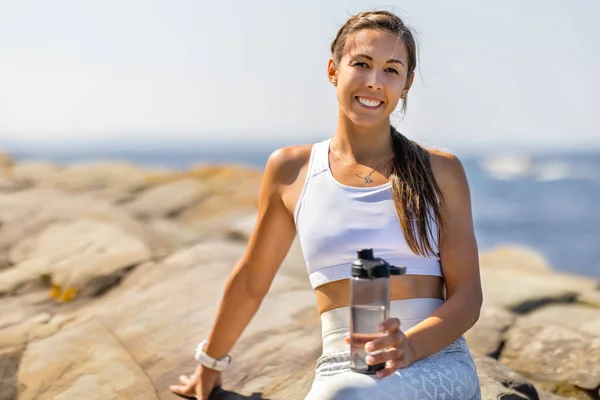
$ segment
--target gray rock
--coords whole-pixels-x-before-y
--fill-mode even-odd
[[[481,311],[479,320],[470,330],[465,333],[465,337],[469,346],[474,352],[496,358],[503,340],[503,333],[515,322],[515,315],[508,311],[503,309],[491,307],[483,307]]]
[[[211,194],[207,185],[193,179],[185,179],[164,184],[151,188],[141,194],[134,200],[124,205],[124,208],[138,218],[165,218],[180,213],[185,209],[192,206],[204,198]]]
[[[572,329],[555,326],[549,326],[531,323],[526,321],[519,321],[506,332],[506,341],[499,361],[534,381],[551,383],[558,387],[569,387],[576,391],[579,389],[594,390],[600,386],[600,337],[591,335]]]
[[[217,311],[227,276],[241,256],[245,246],[226,242],[208,242],[177,252],[160,263],[149,263],[136,269],[124,278],[120,285],[97,300],[76,310],[59,309],[51,321],[29,336],[37,341],[48,335],[57,340],[70,340],[60,333],[92,320],[98,321],[117,338],[120,346],[140,365],[156,387],[160,398],[172,398],[167,387],[177,381],[177,375],[192,372],[195,367],[193,348],[200,339],[207,336]],[[257,313],[232,352],[235,361],[225,376],[224,388],[249,395],[254,391],[260,391],[282,377],[297,373],[298,369],[314,363],[320,351],[320,323],[313,291],[302,282],[298,282],[290,276],[276,276],[268,294]],[[94,365],[88,364],[86,368],[74,371],[61,379],[60,390],[71,390]],[[53,376],[55,368],[50,362],[37,369],[38,377]],[[90,346],[97,338],[93,338],[88,342],[79,342],[78,346]],[[51,382],[50,394],[57,390]],[[95,387],[90,383],[90,391]]]
[[[600,290],[592,290],[594,291],[590,291],[583,293],[580,294],[577,299],[578,301],[579,302],[593,307],[600,308]]]
[[[37,186],[50,185],[56,178],[62,169],[62,167],[57,164],[52,162],[36,161],[23,161],[16,164],[11,168],[10,175],[14,181],[23,186]]]
[[[578,304],[550,304],[542,307],[520,318],[526,323],[545,325],[554,325],[586,332],[600,337],[600,309]]]
[[[0,399],[10,400],[18,398],[17,375],[19,365],[22,355],[22,349],[18,348],[0,350]]]
[[[64,330],[49,338],[31,343],[27,347],[20,365],[18,377],[19,385],[22,389],[19,394],[19,400],[35,400],[43,398],[60,400],[83,399],[97,400],[116,399],[155,399],[159,398],[150,380],[136,360],[120,343],[117,337],[98,320],[93,319],[70,329]]]
[[[543,273],[550,272],[551,268],[547,259],[540,253],[532,249],[520,246],[501,246],[480,254],[480,264],[482,269],[499,269],[504,270],[508,268],[516,271],[533,273],[531,272]]]
[[[0,293],[11,293],[30,281],[43,277],[47,278],[57,291],[56,296],[66,301],[78,291],[83,289],[96,278],[113,276],[120,273],[126,268],[140,263],[149,259],[151,255],[150,250],[143,241],[129,234],[113,224],[92,220],[78,220],[53,224],[44,230],[13,247],[10,254],[13,267],[0,272]]]
[[[155,231],[138,221],[125,211],[110,203],[84,194],[74,195],[55,189],[34,188],[7,194],[0,194],[0,257],[0,261],[5,260],[10,249],[20,242],[27,239],[45,229],[52,223],[60,221],[68,221],[78,219],[92,219],[113,224],[119,227],[126,233],[139,238],[152,250],[153,256],[163,255],[174,250],[170,243],[172,239],[163,237],[161,233]],[[6,262],[0,268],[6,266]]]
[[[0,169],[0,192],[9,192],[17,190],[20,188],[18,184],[13,180],[4,172]]]
[[[597,286],[597,282],[593,279],[552,272],[536,272],[520,271],[508,267],[504,269],[489,268],[481,270],[481,276],[484,293],[484,306],[490,306],[504,308],[517,313],[526,313],[545,304],[557,302],[573,302],[579,294],[592,290]]]
[[[474,359],[480,381],[481,389],[482,399],[529,399],[531,400],[538,399],[538,393],[534,386],[521,375],[490,357],[478,355],[474,355]]]

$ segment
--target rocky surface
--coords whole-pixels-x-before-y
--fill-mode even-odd
[[[179,374],[192,372],[195,366],[191,352],[197,341],[207,335],[217,310],[225,281],[239,259],[256,220],[256,199],[261,172],[242,167],[196,166],[187,171],[145,170],[121,161],[64,166],[46,162],[15,162],[0,152],[0,399],[176,399],[168,390]],[[477,364],[484,399],[600,399],[600,286],[592,279],[556,273],[539,254],[519,247],[505,247],[480,255],[485,299],[480,321],[465,335]],[[295,242],[257,314],[233,350],[234,362],[225,375],[223,388],[213,394],[212,399],[302,399],[311,386],[314,364],[320,353],[320,325],[315,299],[304,269],[299,245]]]

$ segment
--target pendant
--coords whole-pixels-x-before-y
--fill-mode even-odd
[[[364,175],[363,177],[364,183],[371,183],[373,182],[370,176],[368,175]]]

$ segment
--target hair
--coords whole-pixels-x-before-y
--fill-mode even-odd
[[[430,162],[430,155],[422,146],[401,134],[395,127],[391,126],[390,131],[393,143],[394,156],[392,169],[389,179],[392,185],[392,195],[395,207],[404,236],[411,250],[416,254],[427,256],[439,256],[439,252],[435,252],[432,240],[435,236],[432,232],[432,217],[438,225],[438,234],[445,229],[445,219],[443,213],[443,196],[433,174]],[[350,35],[360,30],[373,29],[394,34],[402,44],[406,46],[408,53],[407,78],[411,77],[417,65],[418,51],[414,35],[399,17],[392,13],[385,11],[372,11],[360,13],[351,17],[339,30],[331,45],[331,51],[334,62],[337,66],[344,54],[347,39]],[[405,97],[402,106],[402,113],[406,113],[407,101]]]

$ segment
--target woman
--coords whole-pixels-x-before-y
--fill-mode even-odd
[[[382,11],[361,13],[350,18],[340,29],[331,46],[332,56],[328,63],[328,78],[336,89],[339,106],[339,122],[333,138],[312,145],[287,147],[273,152],[267,163],[260,191],[258,220],[245,253],[229,278],[215,322],[207,342],[200,344],[197,356],[201,364],[193,375],[180,377],[181,385],[170,387],[176,394],[204,399],[221,381],[221,372],[229,361],[227,355],[257,310],[294,238],[298,235],[321,315],[324,353],[317,362],[315,379],[306,399],[315,400],[337,399],[480,399],[479,384],[475,367],[462,335],[477,321],[482,301],[477,246],[473,228],[469,188],[461,161],[451,154],[425,149],[409,140],[390,125],[390,115],[401,101],[404,112],[416,65],[417,51],[413,35],[396,15]],[[348,355],[349,293],[350,264],[356,255],[356,248],[374,248],[375,254],[394,264],[408,267],[405,275],[391,277],[391,317],[382,323],[383,335],[365,345],[366,351],[385,350],[367,361],[373,365],[386,361],[386,368],[371,376],[349,371]]]

